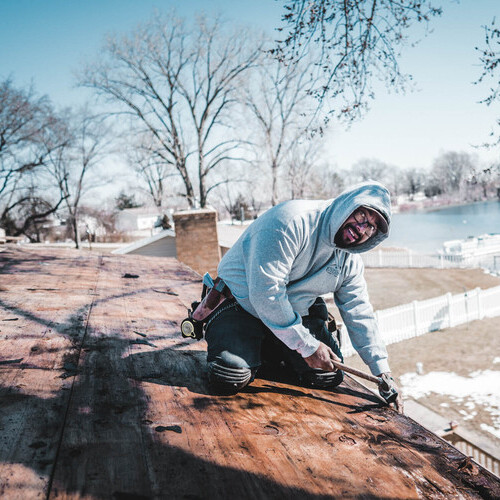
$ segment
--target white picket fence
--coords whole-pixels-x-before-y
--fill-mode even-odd
[[[387,267],[410,268],[437,268],[441,269],[452,268],[474,268],[478,267],[487,269],[493,272],[500,272],[500,254],[494,254],[478,256],[466,256],[438,254],[422,254],[414,252],[410,250],[386,251],[381,249],[361,254],[365,267]]]
[[[375,312],[379,327],[380,333],[386,345],[398,342],[430,332],[455,326],[475,320],[491,317],[500,316],[500,285],[486,290],[478,288],[467,292],[455,295],[449,293],[439,297],[421,301],[415,301],[411,303]],[[345,328],[341,328],[341,338],[342,352],[346,358],[355,353]]]

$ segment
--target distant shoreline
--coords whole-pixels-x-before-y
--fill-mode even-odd
[[[452,208],[464,206],[469,206],[482,203],[500,203],[500,199],[494,199],[483,200],[477,201],[468,202],[458,201],[451,201],[448,203],[436,203],[435,205],[427,206],[420,202],[410,202],[397,205],[393,207],[394,214],[421,212],[419,213],[431,212],[435,212],[449,208]]]

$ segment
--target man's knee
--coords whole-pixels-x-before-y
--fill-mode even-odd
[[[213,391],[219,394],[234,394],[249,384],[254,378],[255,371],[250,368],[245,360],[227,351],[223,351],[215,360],[208,362],[208,377],[210,386]]]

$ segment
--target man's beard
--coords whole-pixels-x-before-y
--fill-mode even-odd
[[[341,227],[338,231],[335,236],[334,241],[337,246],[341,248],[345,248],[350,247],[355,245],[359,242],[362,237],[353,224],[348,224]],[[347,230],[348,233],[350,229],[352,231],[352,235],[354,239],[351,242],[348,238],[344,238],[344,234]]]

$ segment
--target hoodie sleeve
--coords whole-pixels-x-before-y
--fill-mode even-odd
[[[293,263],[300,250],[300,245],[297,238],[293,238],[279,230],[263,230],[254,234],[244,244],[245,265],[249,292],[249,300],[262,322],[289,348],[297,351],[304,357],[310,356],[317,350],[319,343],[303,325],[300,315],[294,311],[289,301],[286,288]]]
[[[390,371],[387,359],[387,352],[379,333],[378,327],[368,295],[366,282],[364,278],[364,266],[360,257],[356,255],[350,259],[349,267],[346,273],[344,281],[341,286],[335,293],[335,301],[349,334],[353,346],[374,375]]]

